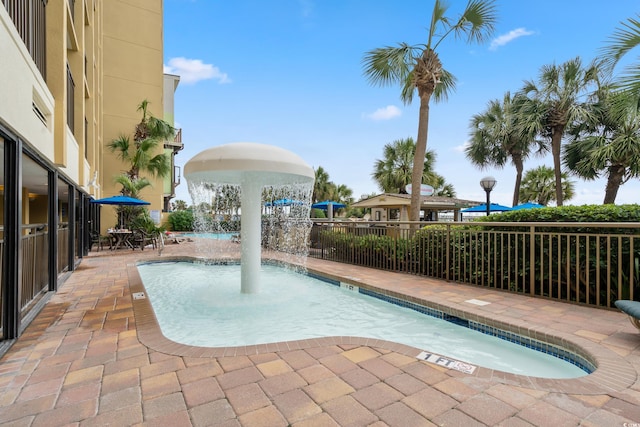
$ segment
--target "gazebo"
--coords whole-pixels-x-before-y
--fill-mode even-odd
[[[366,208],[371,208],[371,218],[376,221],[394,221],[392,220],[404,221],[408,220],[411,201],[411,194],[406,194],[384,193],[352,204],[351,207]],[[437,221],[440,212],[452,210],[455,222],[459,220],[461,210],[470,207],[482,204],[482,202],[466,200],[441,196],[421,196],[421,219],[431,221]]]

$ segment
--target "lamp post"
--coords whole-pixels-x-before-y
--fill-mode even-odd
[[[486,213],[488,217],[490,214],[490,193],[496,184],[497,182],[495,178],[491,176],[487,176],[483,178],[482,178],[480,182],[481,187],[485,190],[486,194]]]

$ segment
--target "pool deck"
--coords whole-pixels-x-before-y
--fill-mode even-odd
[[[131,298],[141,287],[134,267],[137,260],[158,258],[158,251],[125,250],[90,252],[0,361],[0,424],[4,426],[263,426],[267,427],[356,426],[421,426],[440,425],[463,426],[640,426],[640,334],[622,313],[557,302],[425,278],[312,259],[306,261],[309,269],[340,277],[346,282],[397,294],[453,314],[486,322],[583,351],[599,366],[593,374],[578,379],[552,380],[508,374],[480,367],[470,374],[415,358],[418,349],[383,341],[362,338],[334,337],[257,346],[210,349],[185,346],[167,341],[159,332],[147,300]],[[166,246],[161,257],[198,256],[194,242]]]

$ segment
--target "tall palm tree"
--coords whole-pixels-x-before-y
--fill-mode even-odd
[[[501,101],[497,99],[489,102],[485,111],[472,117],[470,126],[471,130],[471,141],[465,150],[466,156],[474,165],[483,169],[491,166],[503,168],[510,159],[516,170],[516,179],[514,187],[512,206],[517,206],[525,159],[537,148],[537,153],[541,153],[545,150],[541,142],[536,140],[534,133],[520,126],[517,113],[518,99],[522,100],[522,96],[513,96],[507,91]]]
[[[584,179],[593,180],[604,174],[607,178],[603,204],[614,204],[620,186],[633,177],[640,177],[640,110],[627,99],[632,96],[630,91],[619,91],[617,92],[604,92],[602,100],[594,105],[594,121],[581,123],[575,129],[573,138],[565,147],[563,158],[565,165],[573,172]],[[620,106],[627,105],[625,114],[621,114]]]
[[[595,62],[584,68],[581,59],[577,57],[559,65],[546,65],[541,68],[537,82],[527,80],[521,92],[529,98],[519,109],[522,124],[528,132],[533,132],[550,142],[553,159],[555,180],[556,201],[558,206],[563,206],[561,158],[561,145],[568,125],[574,121],[583,120],[590,114],[589,103],[589,97],[597,90],[602,70],[599,64]]]
[[[313,191],[312,196],[312,203],[315,203],[329,199],[330,194],[331,186],[334,185],[329,179],[329,175],[321,165],[315,171],[315,179]]]
[[[440,45],[448,36],[465,37],[468,42],[484,42],[492,36],[497,18],[495,0],[469,0],[462,14],[454,20],[446,16],[449,7],[444,0],[435,0],[428,31],[426,44],[412,45],[400,42],[397,47],[377,48],[366,53],[364,59],[364,72],[371,83],[384,86],[398,84],[402,85],[401,98],[405,104],[411,104],[416,89],[420,100],[420,105],[416,149],[412,171],[412,189],[410,215],[410,220],[418,222],[420,214],[420,188],[423,172],[423,160],[426,152],[429,118],[429,106],[432,96],[436,102],[444,100],[455,85],[455,78],[443,68],[437,50]]]
[[[405,187],[411,182],[416,144],[412,137],[396,140],[391,143],[385,144],[383,151],[383,159],[376,160],[372,176],[382,191],[392,193],[406,193]],[[420,183],[427,183],[435,178],[433,168],[435,161],[435,152],[429,149],[425,154],[422,178]]]
[[[112,141],[107,146],[111,152],[115,152],[120,159],[129,164],[129,169],[124,173],[133,181],[139,179],[142,171],[161,178],[167,176],[170,171],[170,160],[164,153],[153,154],[162,143],[166,140],[174,138],[175,130],[171,125],[164,121],[155,117],[148,112],[149,101],[143,100],[136,110],[142,112],[142,119],[136,126],[132,144],[129,137],[123,135]],[[125,194],[130,195],[127,191],[124,187]]]
[[[609,45],[603,49],[605,63],[612,69],[616,66],[620,59],[633,49],[640,46],[640,18],[640,14],[637,18],[630,18],[626,21],[620,23],[621,26],[615,30],[613,34],[609,39]],[[636,62],[626,67],[623,74],[619,80],[619,87],[623,90],[632,92],[636,100],[636,104],[640,104],[640,62]]]
[[[547,166],[542,166],[525,172],[519,194],[519,201],[522,203],[534,201],[542,205],[548,205],[550,202],[557,201],[556,196],[555,174],[554,169]],[[574,183],[569,180],[566,173],[562,173],[562,188],[564,199],[569,200],[574,197]]]

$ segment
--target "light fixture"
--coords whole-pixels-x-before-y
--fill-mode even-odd
[[[96,169],[92,177],[87,184],[87,187],[96,187],[96,184],[98,176],[98,172]]]
[[[495,178],[492,176],[487,176],[483,178],[482,178],[480,182],[481,187],[485,190],[486,194],[486,212],[487,216],[490,215],[490,193],[495,186],[497,182]]]

